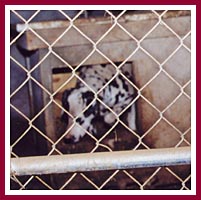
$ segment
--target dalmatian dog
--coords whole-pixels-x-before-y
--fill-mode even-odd
[[[74,143],[79,142],[81,138],[85,135],[87,131],[95,136],[96,136],[99,130],[97,130],[93,123],[96,119],[103,120],[105,124],[109,125],[111,127],[116,121],[118,116],[129,104],[136,97],[136,92],[134,88],[116,69],[112,64],[102,64],[100,65],[82,66],[80,70],[79,77],[84,81],[77,80],[76,86],[74,88],[64,91],[62,98],[62,105],[65,110],[66,111],[62,111],[61,119],[67,124],[67,130],[69,130],[65,137],[66,143]],[[127,121],[129,128],[135,131],[136,129],[136,118],[135,103],[128,110]],[[120,69],[122,73],[130,80],[132,80],[131,71],[131,63],[125,63]],[[98,100],[94,97],[98,97]],[[104,106],[107,105],[108,107]]]

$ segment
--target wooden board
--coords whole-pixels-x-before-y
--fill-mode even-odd
[[[174,36],[176,32],[179,35],[185,35],[189,31],[190,23],[190,12],[186,11],[174,11],[170,12],[167,12],[163,17],[165,24],[159,22],[157,15],[153,13],[147,14],[124,15],[118,19],[119,24],[115,24],[111,19],[107,17],[103,18],[99,18],[83,19],[75,20],[72,27],[69,21],[42,22],[36,23],[30,23],[29,26],[31,30],[28,29],[22,37],[18,41],[19,45],[23,48],[29,50],[33,50],[43,48],[48,48],[51,44],[54,47],[61,47],[79,45],[90,45],[93,47],[94,43],[98,41],[101,43],[113,43],[121,41],[126,41],[130,40],[134,37],[139,40],[146,36],[147,39],[153,38],[168,37]],[[17,25],[17,30],[20,31],[24,29],[26,25],[20,24]],[[152,32],[152,28],[155,26],[159,26],[158,30]],[[102,37],[109,29],[111,31],[102,38]],[[170,31],[168,27],[173,28],[175,32]],[[129,32],[125,34],[125,28]],[[151,30],[151,34],[145,34]],[[84,33],[87,37],[87,38],[83,36]]]

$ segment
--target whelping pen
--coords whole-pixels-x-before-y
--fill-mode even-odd
[[[11,179],[10,186],[11,190],[151,190],[191,190],[191,50],[191,10],[10,10],[11,23],[10,50],[10,79],[11,83],[10,98],[10,129]],[[79,75],[80,69],[83,65],[93,68],[97,64],[111,64],[119,75],[137,91],[135,98],[121,113],[114,113],[116,121],[107,131],[101,121],[97,125],[102,134],[98,137],[94,136],[90,131],[86,130],[87,134],[78,142],[74,144],[66,144],[64,138],[69,132],[61,121],[61,113],[66,111],[62,106],[61,100],[64,90],[75,87],[76,82],[81,79]],[[135,102],[137,131],[130,130],[125,121],[126,112]],[[133,81],[129,80],[121,71],[125,63],[132,70]],[[96,92],[92,91],[100,103],[113,112],[98,96]],[[75,118],[73,124],[77,123]],[[108,83],[102,87],[107,87]],[[81,80],[87,86],[85,82]]]

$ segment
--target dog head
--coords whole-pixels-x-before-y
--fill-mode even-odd
[[[85,88],[75,88],[68,90],[64,91],[62,99],[62,107],[66,110],[62,112],[61,120],[66,123],[68,132],[65,138],[65,142],[68,143],[73,143],[77,142],[86,134],[86,130],[89,131],[92,129],[91,124],[92,119],[95,117],[96,109],[96,104],[94,101],[92,104],[92,102],[94,98],[94,93],[90,91]],[[88,109],[84,110],[91,102],[92,106],[91,104]]]

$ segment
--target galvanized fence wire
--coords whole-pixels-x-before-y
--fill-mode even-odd
[[[74,117],[59,104],[54,98],[57,93],[74,78],[76,78],[84,84],[88,89],[94,93],[94,99],[80,114],[82,114],[92,105],[94,101],[98,101],[114,115],[117,119],[114,125],[99,139],[94,136],[88,131],[84,130],[95,142],[95,146],[90,153],[94,152],[101,146],[109,151],[113,151],[109,146],[101,143],[111,132],[112,129],[119,123],[133,134],[138,139],[138,143],[133,150],[137,150],[141,146],[149,151],[150,147],[142,141],[159,123],[162,119],[169,125],[179,134],[181,139],[175,146],[175,148],[179,147],[183,142],[187,146],[191,145],[189,141],[184,136],[191,130],[190,126],[184,133],[180,130],[163,115],[183,94],[190,102],[191,98],[184,90],[191,83],[191,79],[184,85],[182,85],[169,73],[164,69],[164,66],[178,51],[181,47],[185,48],[191,55],[191,50],[184,42],[185,39],[190,36],[191,32],[190,30],[185,36],[178,35],[163,19],[168,10],[160,12],[153,10],[150,12],[158,18],[158,21],[142,38],[138,39],[125,28],[118,21],[126,11],[122,11],[119,15],[115,16],[111,11],[105,10],[106,15],[111,16],[111,27],[95,42],[81,30],[74,23],[79,16],[85,12],[83,10],[79,12],[71,19],[66,13],[61,10],[58,11],[71,23],[65,30],[53,43],[49,44],[42,36],[38,34],[30,24],[33,18],[40,13],[40,10],[37,11],[27,20],[17,12],[19,11],[11,10],[18,18],[22,20],[25,25],[23,30],[10,42],[10,46],[16,43],[16,42],[28,29],[36,36],[47,46],[48,52],[34,67],[29,70],[18,61],[11,54],[10,59],[27,74],[27,78],[11,93],[10,98],[14,97],[30,80],[32,81],[46,93],[49,95],[50,100],[33,118],[29,118],[14,105],[10,104],[11,108],[13,109],[28,122],[29,126],[11,145],[11,156],[17,158],[19,156],[12,150],[26,135],[31,129],[33,129],[51,144],[51,148],[47,156],[51,156],[56,151],[59,155],[63,154],[56,146],[66,135],[70,129],[74,126],[79,115]],[[95,52],[96,52],[106,59],[115,68],[116,73],[100,90],[96,92],[83,80],[79,76],[76,72],[88,59]],[[72,27],[78,32],[93,46],[93,50],[74,68],[53,49],[54,46]],[[41,83],[32,76],[33,71],[40,67],[41,64],[51,53],[56,57],[66,66],[70,68],[72,72],[70,78],[63,83],[56,91],[52,92],[48,91]],[[117,114],[107,105],[101,100],[98,96],[119,74],[137,90],[137,96],[121,113]],[[115,27],[118,27],[137,43],[137,48],[118,66],[105,54],[97,47],[101,42]],[[56,142],[50,138],[33,123],[48,107],[52,102],[56,105],[73,119],[73,124],[65,133],[58,138]],[[128,127],[119,117],[139,98],[142,98],[146,103],[159,113],[159,118],[143,135],[139,135]],[[159,68],[158,72],[145,84],[140,89],[122,73],[121,68],[138,50],[140,50],[157,64]],[[158,61],[149,51],[142,46],[142,43],[146,37],[154,31],[159,25],[165,26],[180,42],[177,48],[162,62]],[[159,109],[142,94],[142,90],[148,86],[151,82],[159,76],[162,72],[173,82],[180,88],[180,92],[172,102],[162,110]],[[100,190],[119,173],[120,170],[116,170],[100,185],[96,185],[85,173],[73,173],[59,189],[62,190],[71,183],[78,174],[92,186],[96,189]],[[20,190],[23,190],[35,179],[47,189],[53,190],[55,188],[44,181],[42,177],[31,175],[26,182],[21,182],[18,176],[12,175],[11,179],[19,184]],[[138,180],[127,170],[122,170],[123,173],[136,184],[138,185],[140,190],[142,190],[153,180],[155,175],[159,173],[162,169],[162,167],[157,167],[154,171],[143,183]],[[180,190],[187,190],[191,189],[185,184],[190,180],[191,175],[183,179],[169,167],[165,167],[165,170],[181,182]],[[81,126],[82,129],[85,129]]]

